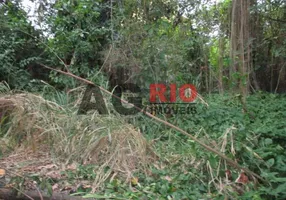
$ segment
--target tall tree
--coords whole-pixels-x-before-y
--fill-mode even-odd
[[[249,91],[249,75],[251,63],[252,61],[251,57],[251,53],[250,26],[250,2],[242,0],[233,0],[232,5],[231,29],[231,44],[230,48],[231,66],[230,75],[231,79],[236,85],[235,87],[238,89],[243,97],[243,102],[245,102],[246,96]]]

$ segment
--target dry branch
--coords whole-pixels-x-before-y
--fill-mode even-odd
[[[70,196],[66,194],[58,193],[53,193],[53,195],[51,197],[50,195],[41,193],[41,197],[38,192],[39,191],[25,191],[25,195],[28,195],[26,196],[22,196],[24,195],[19,196],[14,192],[10,189],[0,188],[0,199],[7,200],[32,200],[28,197],[30,197],[34,200],[42,200],[40,199],[47,200],[77,200],[92,199],[90,198],[84,198],[80,197]]]
[[[88,84],[99,87],[104,92],[109,94],[118,99],[122,102],[131,105],[138,110],[156,121],[162,123],[167,126],[173,129],[178,131],[184,135],[192,139],[193,140],[208,151],[213,153],[217,155],[227,162],[228,164],[237,169],[240,170],[244,171],[244,172],[252,177],[254,177],[264,182],[267,182],[262,177],[257,174],[253,172],[247,168],[242,167],[234,161],[222,153],[210,147],[195,137],[188,133],[182,129],[166,121],[161,119],[142,109],[124,100],[105,89],[100,86],[95,85],[94,83],[86,79],[77,76],[69,72],[66,72],[49,67],[43,64],[39,64],[42,66],[46,68],[60,73],[74,78]]]

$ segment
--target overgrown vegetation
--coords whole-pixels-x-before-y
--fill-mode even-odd
[[[0,169],[5,169],[8,179],[6,186],[25,193],[26,189],[37,189],[50,194],[67,190],[72,195],[94,198],[121,199],[286,199],[286,156],[285,152],[286,116],[285,88],[286,84],[285,40],[286,30],[286,4],[283,0],[264,1],[250,0],[192,1],[113,0],[77,1],[63,0],[53,1],[41,0],[33,1],[38,9],[33,13],[35,22],[31,23],[23,1],[5,0],[0,3],[0,81],[0,148]],[[124,117],[114,111],[110,94],[102,93],[109,113],[101,116],[96,110],[91,110],[85,115],[77,114],[85,89],[84,83],[67,75],[85,79],[112,91],[121,83],[135,83],[145,91],[151,83],[175,84],[179,86],[186,83],[194,84],[198,92],[194,113],[169,115],[155,114],[160,118],[190,133],[194,138],[189,137],[176,130],[141,113]],[[233,166],[219,155],[200,146],[196,139],[231,159],[237,164],[261,176],[264,182]],[[144,103],[148,102],[148,95],[143,92]]]

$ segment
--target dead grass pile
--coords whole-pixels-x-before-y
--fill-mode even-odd
[[[140,132],[136,130],[130,125],[125,124],[122,119],[111,115],[105,116],[95,113],[87,115],[78,115],[76,110],[72,111],[53,102],[46,100],[40,96],[28,93],[22,93],[20,94],[10,94],[0,95],[1,130],[0,128],[1,141],[0,144],[6,146],[6,149],[28,149],[38,153],[41,149],[44,151],[50,150],[50,154],[54,161],[65,164],[73,163],[88,164],[94,164],[100,166],[96,172],[97,176],[94,182],[94,189],[98,188],[103,182],[109,178],[113,179],[117,174],[129,179],[136,170],[145,171],[149,165],[156,157],[149,147],[145,139]]]

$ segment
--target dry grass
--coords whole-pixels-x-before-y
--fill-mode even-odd
[[[9,94],[5,93],[0,96],[0,110],[2,114],[4,110],[8,111],[2,116],[0,145],[6,149],[13,149],[14,151],[9,153],[22,151],[33,152],[37,154],[41,151],[48,151],[54,162],[67,165],[74,162],[82,164],[94,164],[100,166],[97,172],[97,176],[93,186],[94,190],[100,187],[103,182],[118,175],[122,176],[129,179],[135,171],[146,171],[150,163],[156,159],[142,134],[133,127],[123,122],[120,118],[112,115],[104,116],[94,113],[87,115],[77,115],[76,111],[72,111],[60,106],[54,102],[48,101],[40,96],[28,93]],[[106,172],[106,166],[111,170]],[[8,121],[3,119],[8,117]],[[9,110],[5,109],[8,105]]]

